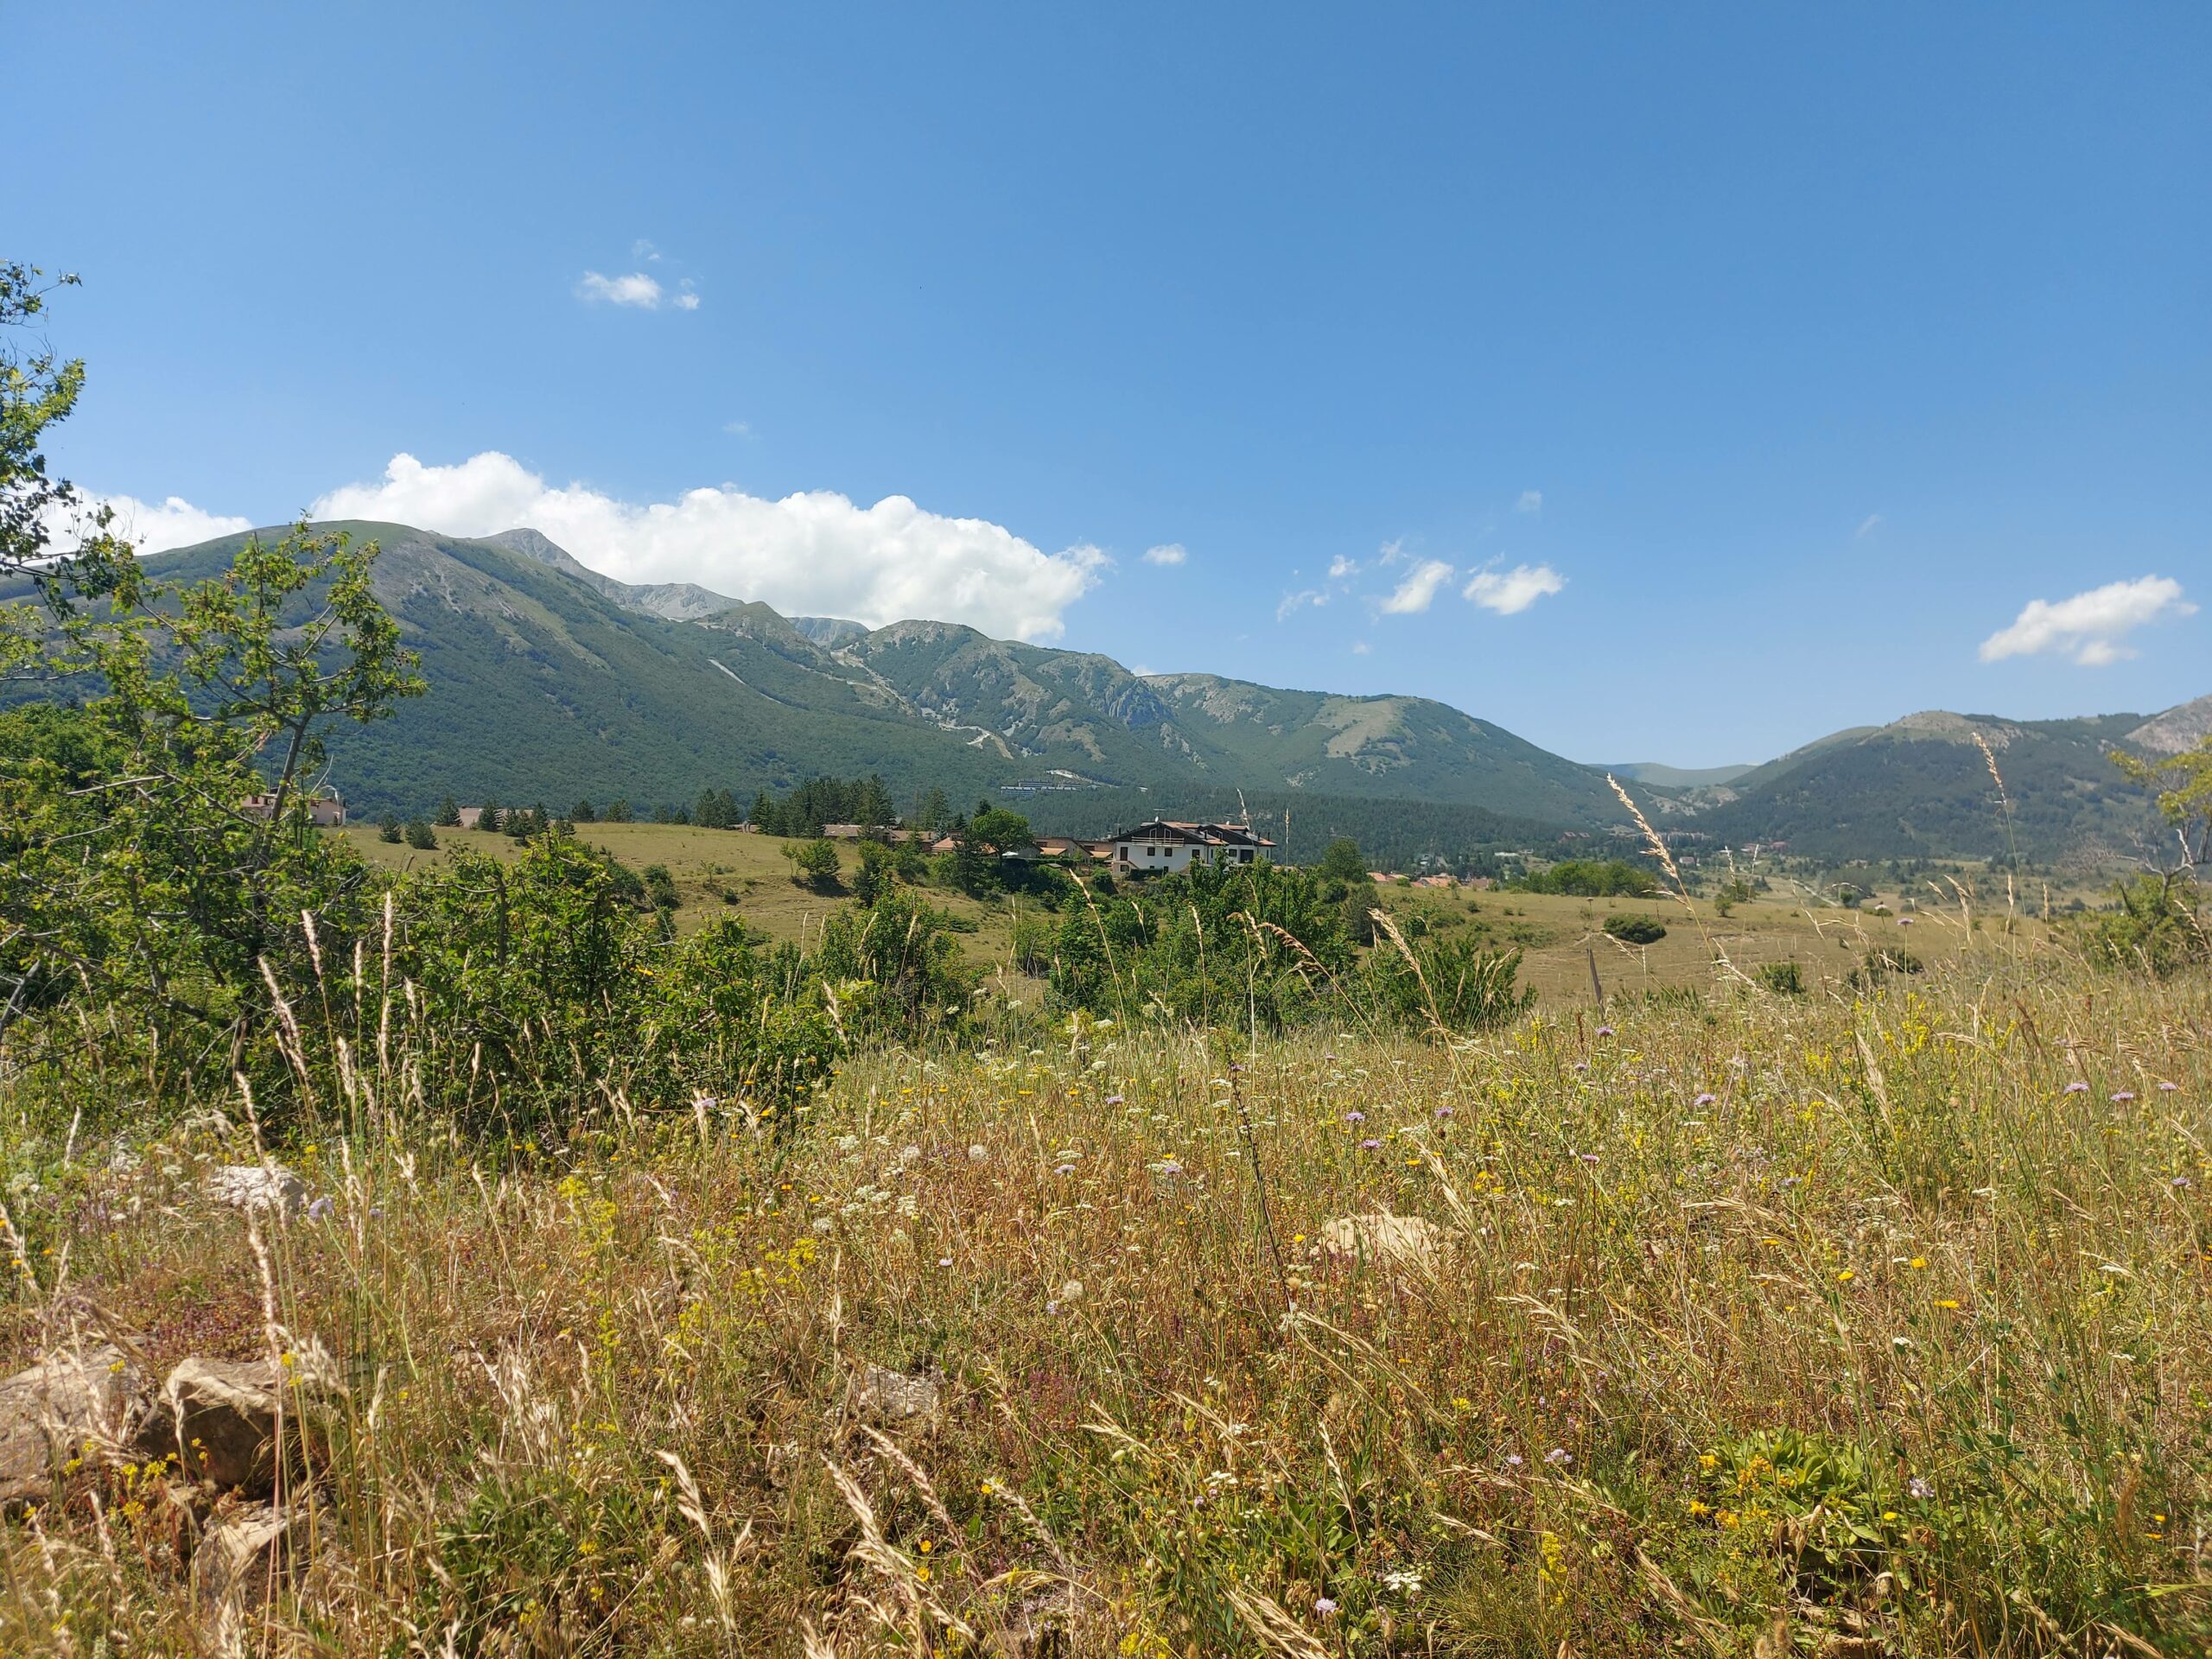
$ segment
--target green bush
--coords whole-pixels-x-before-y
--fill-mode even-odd
[[[1593,897],[1647,897],[1659,891],[1656,879],[1649,870],[1621,860],[1570,860],[1556,863],[1514,884],[1517,889],[1531,893]]]
[[[1668,928],[1655,918],[1640,914],[1624,913],[1608,917],[1603,924],[1603,931],[1611,937],[1627,944],[1643,946],[1656,943],[1667,937]]]
[[[842,866],[836,845],[827,838],[817,837],[808,841],[788,843],[780,849],[782,855],[793,865],[792,882],[825,894],[837,891]]]
[[[1799,963],[1794,961],[1763,963],[1755,969],[1753,977],[1761,987],[1777,995],[1802,995],[1806,989]]]

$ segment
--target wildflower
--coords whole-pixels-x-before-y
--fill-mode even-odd
[[[1573,1456],[1562,1447],[1555,1447],[1546,1455],[1545,1462],[1554,1466],[1560,1466],[1573,1462]]]
[[[334,1200],[327,1194],[317,1198],[309,1204],[306,1211],[307,1219],[317,1221],[327,1218],[334,1213]]]
[[[1915,1476],[1908,1482],[1908,1491],[1912,1497],[1923,1500],[1932,1498],[1935,1494],[1935,1490],[1930,1483],[1922,1477]]]
[[[1313,1606],[1315,1616],[1325,1619],[1331,1618],[1338,1611],[1338,1603],[1332,1599],[1324,1596],[1316,1599]]]
[[[1108,1106],[1118,1106],[1124,1103],[1124,1096],[1118,1093],[1106,1096],[1103,1103]]]
[[[1454,1109],[1450,1104],[1444,1104],[1436,1108],[1433,1116],[1440,1119],[1449,1118],[1454,1116]]]
[[[1519,1453],[1508,1453],[1504,1461],[1507,1467],[1516,1468],[1522,1466],[1523,1460]]]
[[[1589,1063],[1586,1060],[1579,1060],[1574,1063],[1573,1069],[1577,1072],[1586,1073],[1590,1069]]]
[[[1708,1453],[1700,1454],[1699,1460],[1700,1469],[1709,1471],[1717,1468],[1718,1461],[1717,1454]]]
[[[2085,1094],[2089,1092],[2089,1084],[2085,1081],[2077,1079],[2068,1084],[2063,1092],[2069,1095],[2075,1094]]]
[[[1597,1028],[1595,1035],[1599,1038],[1611,1038],[1616,1034],[1614,1028],[1609,1026],[1601,1026]]]
[[[1371,1137],[1362,1140],[1358,1144],[1361,1150],[1376,1150],[1380,1148],[1381,1143],[1379,1140]]]
[[[1355,1109],[1345,1113],[1344,1120],[1347,1124],[1358,1124],[1365,1122],[1365,1115],[1361,1111]]]
[[[938,1258],[938,1264],[940,1268],[950,1268],[953,1264],[953,1258],[947,1256]]]
[[[971,1144],[967,1150],[967,1156],[971,1162],[979,1162],[986,1160],[989,1154],[987,1147],[980,1144]]]
[[[2112,1103],[2126,1103],[2134,1102],[2136,1096],[2133,1090],[2122,1090],[2113,1093],[2110,1097]]]
[[[1718,1096],[1709,1092],[1700,1092],[1693,1102],[1694,1109],[1701,1108],[1716,1103]]]
[[[1922,1256],[1916,1256],[1910,1259],[1909,1265],[1914,1270],[1924,1270],[1928,1265],[1926,1259]]]
[[[2177,1092],[2179,1088],[2178,1084],[2169,1080],[2161,1080],[2157,1086],[2160,1092]]]
[[[1057,1166],[1055,1173],[1061,1176],[1066,1176],[1075,1173],[1077,1166],[1071,1163],[1064,1163]]]
[[[1837,1281],[1840,1285],[1847,1283],[1855,1278],[1855,1270],[1847,1268],[1840,1272],[1837,1275]]]
[[[1081,1281],[1071,1279],[1060,1287],[1058,1300],[1065,1303],[1072,1304],[1082,1300],[1084,1294],[1084,1286]]]
[[[1961,1305],[1955,1299],[1938,1299],[1934,1305],[1940,1308],[1955,1312]]]
[[[1381,1580],[1384,1586],[1395,1592],[1408,1595],[1417,1594],[1422,1586],[1423,1581],[1420,1573],[1415,1570],[1400,1568],[1383,1573]]]

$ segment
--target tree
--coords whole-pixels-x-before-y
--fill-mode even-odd
[[[866,828],[887,826],[895,823],[897,816],[887,786],[880,775],[871,774],[861,782],[854,804],[852,822]]]
[[[834,893],[837,888],[842,866],[836,845],[826,838],[819,837],[785,845],[780,851],[794,866],[793,881],[819,893]]]
[[[419,817],[408,821],[404,828],[404,839],[410,847],[418,850],[434,850],[438,843],[431,826]]]
[[[1351,884],[1369,881],[1370,878],[1365,861],[1356,841],[1349,837],[1337,837],[1329,843],[1318,868],[1318,873],[1324,880]]]
[[[381,842],[391,844],[399,844],[403,839],[402,823],[396,814],[387,810],[378,820],[378,838]]]
[[[266,1002],[265,959],[280,979],[314,950],[302,912],[342,933],[365,887],[346,842],[310,832],[306,775],[322,762],[324,730],[337,721],[372,722],[424,688],[370,584],[376,549],[301,525],[273,544],[249,537],[222,575],[185,588],[137,574],[92,597],[76,588],[48,616],[32,661],[75,702],[0,716],[0,1024],[26,1006],[24,994],[64,973],[111,1007],[131,1013],[165,1053],[187,1026],[231,1027]],[[246,798],[271,796],[268,811],[246,812]]]
[[[602,817],[604,822],[611,823],[626,823],[631,821],[631,807],[626,797],[617,796],[608,804]]]
[[[757,793],[747,816],[747,820],[757,831],[771,834],[780,834],[780,820],[775,801],[765,788]]]
[[[497,832],[501,827],[502,811],[495,799],[487,796],[480,808],[476,825],[478,830],[486,832]]]
[[[437,828],[458,828],[461,823],[461,811],[459,804],[448,795],[442,802],[434,821]]]
[[[851,885],[855,898],[863,905],[873,906],[892,889],[894,864],[893,850],[887,842],[865,838],[857,845],[858,868]]]
[[[573,823],[588,823],[595,821],[594,807],[588,798],[581,798],[573,806],[569,816]]]
[[[943,788],[930,786],[918,796],[916,807],[910,822],[912,827],[933,835],[944,825],[951,816],[949,800]]]

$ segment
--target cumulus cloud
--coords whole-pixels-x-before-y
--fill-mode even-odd
[[[1344,581],[1357,574],[1361,567],[1358,562],[1340,554],[1332,560],[1327,573],[1329,580],[1335,582]]]
[[[1526,610],[1540,598],[1558,594],[1565,586],[1565,578],[1548,564],[1521,564],[1504,573],[1487,569],[1476,573],[1462,591],[1465,598],[1500,615],[1513,615]]]
[[[629,582],[690,582],[739,598],[760,600],[786,613],[842,615],[875,626],[916,617],[963,622],[996,635],[1044,641],[1063,634],[1063,612],[1092,588],[1110,561],[1097,548],[1078,544],[1051,555],[988,520],[939,516],[896,494],[864,508],[836,492],[812,491],[768,500],[728,486],[690,490],[673,502],[626,503],[577,483],[557,488],[506,454],[487,451],[454,466],[427,466],[408,454],[394,456],[381,479],[335,489],[312,505],[314,517],[385,519],[465,537],[534,527],[594,569]]]
[[[1328,601],[1327,593],[1319,589],[1306,589],[1285,594],[1278,604],[1275,614],[1279,623],[1287,620],[1298,610],[1309,605],[1316,607],[1325,606]]]
[[[1428,559],[1414,567],[1389,597],[1381,601],[1380,610],[1388,614],[1412,614],[1427,611],[1439,589],[1453,576],[1455,568],[1442,560]]]
[[[2132,631],[2161,618],[2192,615],[2198,607],[2183,598],[2182,586],[2171,578],[2148,575],[2132,581],[2114,582],[2056,602],[2041,600],[2030,601],[2012,624],[1983,641],[1978,652],[1982,662],[1993,662],[2016,656],[2053,654],[2066,656],[2082,666],[2101,666],[2139,654],[2124,642]]]
[[[212,513],[175,495],[156,503],[148,503],[127,494],[86,497],[87,505],[105,505],[112,513],[110,531],[130,543],[142,556],[186,547],[253,528],[248,518]],[[73,545],[78,536],[90,526],[65,512],[48,514],[46,525],[57,550]]]
[[[664,304],[667,293],[657,279],[643,271],[609,277],[596,271],[587,271],[576,285],[577,296],[588,303],[602,303],[641,309],[658,309]],[[683,309],[696,308],[696,298],[684,294],[676,301]]]
[[[1187,561],[1187,550],[1180,543],[1167,543],[1150,547],[1141,556],[1145,563],[1166,567],[1180,566]]]
[[[1516,503],[1515,511],[1519,513],[1529,514],[1540,514],[1543,505],[1542,492],[1534,489],[1522,491]]]

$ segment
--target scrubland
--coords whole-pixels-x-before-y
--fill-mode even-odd
[[[161,1470],[86,1463],[6,1538],[0,1649],[10,1653],[1072,1655],[2177,1654],[2212,1644],[2207,1089],[2212,1089],[2212,986],[2093,974],[2056,951],[1998,939],[1861,993],[1779,996],[1730,980],[1438,1040],[1350,1029],[1258,1039],[1011,1011],[981,1051],[862,1050],[796,1112],[702,1096],[681,1111],[635,1110],[617,1090],[563,1135],[459,1136],[432,1096],[453,1062],[401,1007],[330,1070],[302,1064],[282,1141],[257,1132],[279,1103],[235,1096],[167,1121],[128,1111],[137,1081],[120,1071],[65,1112],[21,1074],[4,1083],[8,1226],[17,1253],[6,1342],[18,1360],[73,1339],[118,1339],[150,1376],[186,1353],[263,1357],[337,1380],[314,1401],[327,1444],[294,1494],[312,1525],[264,1603],[196,1606],[183,1560],[207,1515]],[[292,1166],[315,1197],[298,1214],[240,1215],[203,1197],[209,1167],[269,1157]],[[288,1052],[314,1050],[320,1014],[291,1012]]]

